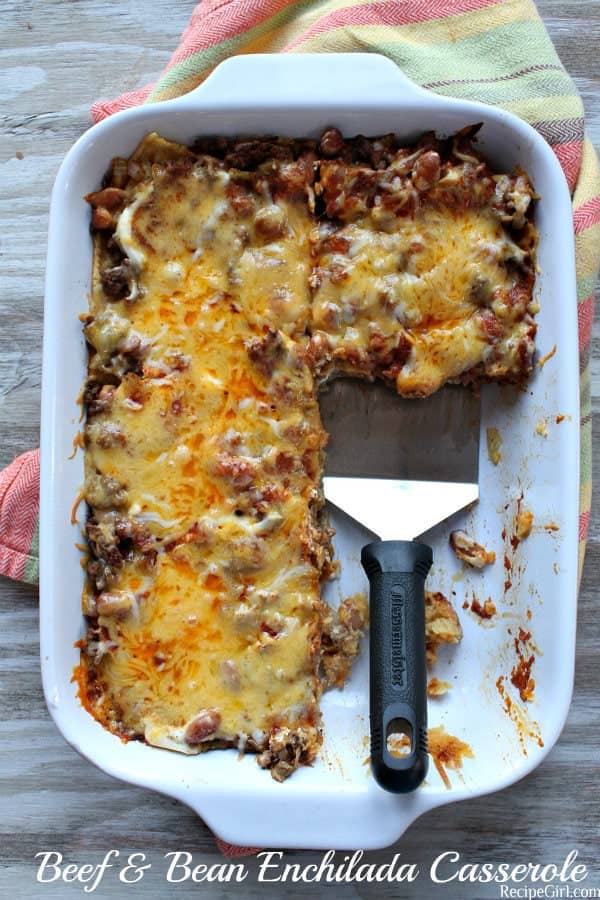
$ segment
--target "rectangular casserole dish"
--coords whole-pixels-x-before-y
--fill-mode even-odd
[[[549,146],[528,125],[500,110],[428,94],[408,81],[391,61],[372,54],[238,57],[221,64],[199,89],[177,100],[122,112],[88,131],[67,155],[56,180],[51,209],[46,298],[42,411],[41,570],[41,647],[44,688],[49,708],[62,734],[78,751],[112,775],[175,797],[195,809],[219,836],[234,843],[309,848],[379,848],[394,842],[419,814],[444,803],[486,793],[513,783],[537,765],[555,742],[566,719],[572,689],[576,609],[579,430],[577,335],[574,256],[570,198],[562,171]],[[488,385],[482,390],[481,499],[476,508],[427,534],[436,560],[427,586],[450,595],[460,612],[464,631],[463,643],[439,661],[434,675],[453,684],[446,698],[430,703],[430,726],[440,725],[469,745],[474,755],[459,772],[450,772],[450,791],[432,765],[426,786],[406,797],[385,794],[374,782],[365,761],[368,751],[368,678],[366,648],[344,692],[329,691],[322,700],[325,740],[318,762],[280,786],[265,775],[250,756],[240,760],[232,749],[189,758],[134,742],[125,744],[101,727],[80,705],[71,678],[80,653],[73,645],[82,636],[80,528],[70,524],[71,509],[83,478],[82,454],[70,458],[80,413],[77,399],[86,371],[86,349],[78,317],[86,308],[91,276],[91,241],[84,240],[90,217],[83,195],[98,187],[112,156],[128,156],[149,130],[185,143],[202,134],[316,136],[327,126],[337,126],[345,135],[395,132],[408,141],[431,129],[446,134],[481,121],[480,148],[492,163],[508,172],[519,164],[528,172],[540,197],[536,221],[540,237],[536,294],[540,303],[538,345],[540,356],[557,346],[555,355],[537,371],[526,391]],[[333,519],[342,578],[325,586],[330,602],[366,588],[357,553],[368,536],[348,521]],[[483,573],[466,573],[447,546],[450,527],[462,527],[497,553],[498,562]],[[523,703],[510,678],[519,662],[518,652],[534,652],[535,699]],[[535,513],[534,533],[518,546],[511,545],[518,505]],[[483,603],[489,595],[499,612],[488,624],[459,609],[475,595]],[[486,428],[497,428],[502,438],[501,460],[495,467],[486,454]],[[519,642],[519,628],[532,636]]]

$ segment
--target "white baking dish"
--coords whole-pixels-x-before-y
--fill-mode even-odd
[[[423,812],[445,803],[494,791],[519,779],[540,763],[559,735],[568,711],[572,687],[576,612],[579,430],[578,368],[574,257],[570,199],[561,169],[549,146],[527,125],[507,113],[486,106],[438,97],[416,87],[387,59],[371,54],[244,56],[223,62],[201,88],[177,100],[122,112],[89,130],[71,149],[58,174],[52,197],[46,290],[42,416],[41,563],[41,647],[44,688],[50,712],[67,741],[92,762],[118,778],[174,796],[195,809],[219,836],[236,843],[304,848],[378,848],[390,844]],[[324,696],[325,743],[319,761],[279,785],[257,766],[252,755],[240,760],[234,750],[187,757],[134,742],[125,744],[97,724],[79,704],[71,677],[79,655],[73,644],[84,632],[79,600],[83,575],[76,543],[81,532],[70,524],[71,508],[82,481],[82,454],[70,459],[81,410],[76,400],[86,372],[86,352],[78,314],[86,310],[91,268],[88,208],[82,196],[98,186],[112,156],[128,156],[144,134],[152,130],[185,143],[202,134],[267,134],[317,136],[325,126],[337,125],[346,135],[395,132],[409,139],[431,129],[447,134],[473,122],[482,122],[481,147],[491,160],[509,171],[518,163],[528,171],[540,196],[537,214],[540,274],[536,289],[540,302],[538,345],[542,355],[556,343],[557,354],[537,372],[527,392],[491,387],[483,389],[482,442],[480,471],[481,501],[470,514],[455,519],[498,553],[499,562],[482,573],[464,574],[447,546],[448,522],[428,534],[436,559],[428,585],[454,595],[464,628],[463,644],[442,656],[436,674],[454,685],[446,698],[430,703],[430,726],[439,724],[471,745],[475,759],[466,761],[461,773],[449,772],[454,787],[448,791],[432,765],[426,785],[410,796],[395,796],[378,789],[368,770],[368,677],[365,652],[345,690]],[[520,624],[531,631],[536,647],[535,700],[527,705],[519,732],[513,719],[524,706],[517,701],[509,718],[495,684],[503,674],[514,701],[509,672],[516,661],[513,640]],[[510,530],[520,490],[536,521],[533,534],[517,549],[512,588],[505,596],[502,528]],[[367,587],[356,557],[365,535],[338,522],[343,578],[327,587],[330,597]],[[473,590],[482,601],[491,596],[499,610],[492,624],[483,625],[460,607]],[[485,428],[496,425],[503,436],[502,461],[494,468],[485,451]],[[547,417],[548,437],[537,434],[534,426]],[[557,532],[542,528],[552,521],[561,527]]]

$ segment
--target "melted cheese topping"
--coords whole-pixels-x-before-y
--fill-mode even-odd
[[[350,222],[314,220],[309,189],[284,192],[269,175],[228,170],[224,164],[149,135],[132,158],[142,166],[116,222],[115,239],[128,259],[135,283],[127,295],[108,301],[97,276],[86,335],[93,348],[89,374],[107,383],[104,401],[86,424],[86,498],[93,512],[88,532],[102,566],[99,594],[87,587],[83,607],[98,617],[87,648],[88,707],[106,725],[157,745],[191,753],[214,741],[263,749],[284,728],[303,734],[303,762],[312,759],[319,742],[319,647],[322,619],[319,580],[329,569],[329,534],[320,527],[322,450],[327,438],[321,427],[314,373],[348,372],[394,379],[400,393],[422,395],[476,367],[495,378],[518,370],[522,338],[532,329],[526,315],[531,290],[515,301],[515,268],[524,256],[491,209],[430,205],[381,228],[377,214],[367,208]],[[316,336],[325,356],[314,354]]]
[[[356,374],[384,374],[395,382],[398,393],[407,396],[428,396],[445,383],[479,367],[481,375],[520,379],[523,366],[517,349],[529,340],[532,324],[528,309],[532,288],[515,267],[522,265],[525,254],[508,234],[491,206],[476,207],[424,205],[412,215],[394,218],[394,230],[380,230],[376,206],[337,228],[324,221],[311,235],[318,263],[313,304],[312,328],[326,337],[327,348],[339,367]]]
[[[119,505],[119,515],[143,528],[156,557],[150,568],[147,555],[119,567],[107,592],[136,598],[127,613],[99,615],[98,624],[107,631],[110,651],[97,662],[97,675],[126,730],[143,735],[150,743],[196,753],[202,747],[184,742],[185,726],[206,708],[218,710],[220,721],[210,740],[252,737],[259,746],[277,723],[308,725],[317,744],[319,570],[310,559],[309,544],[322,433],[312,377],[297,344],[285,335],[303,331],[308,314],[308,211],[305,204],[277,201],[282,231],[269,242],[254,230],[255,213],[241,218],[228,200],[229,174],[203,161],[179,174],[155,166],[152,183],[140,185],[135,199],[120,215],[115,236],[137,270],[139,298],[106,304],[101,294],[95,297],[99,310],[91,332],[97,349],[108,358],[127,334],[139,338],[143,357],[141,375],[129,372],[117,387],[109,410],[90,418],[87,428],[87,495],[101,520],[89,488],[101,475],[104,484],[119,483],[127,496]],[[248,355],[248,340],[261,340],[265,326],[278,322],[280,346],[269,378]],[[114,340],[92,330],[101,317]],[[271,204],[250,191],[250,200],[259,209]]]

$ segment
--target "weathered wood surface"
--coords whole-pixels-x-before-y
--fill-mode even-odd
[[[193,2],[82,0],[0,2],[0,466],[38,442],[43,290],[48,203],[53,178],[65,151],[89,124],[89,103],[150,81],[168,60],[193,7]],[[99,861],[108,849],[146,851],[155,867],[140,884],[127,887],[108,877],[94,895],[100,897],[163,896],[164,851],[180,849],[192,850],[196,862],[221,861],[210,832],[190,811],[169,799],[121,784],[99,772],[66,745],[49,718],[42,695],[38,657],[37,590],[0,578],[2,622],[2,708],[0,892],[10,898],[82,896],[82,886],[35,885],[34,853],[55,848],[74,862]],[[493,796],[436,810],[416,823],[393,849],[367,855],[370,862],[388,862],[395,851],[425,869],[442,850],[457,849],[466,861],[560,861],[575,846],[593,873],[586,884],[600,886],[600,863],[598,857],[600,758],[600,705],[597,655],[600,648],[600,622],[597,587],[600,580],[600,515],[598,502],[594,504],[579,612],[577,666],[574,702],[563,736],[541,767],[523,782]],[[590,136],[600,146],[600,0],[540,0],[538,5],[562,59],[583,94]],[[433,885],[423,876],[415,885],[280,886],[255,883],[253,861],[244,885],[178,885],[177,896],[303,896],[329,891],[332,897],[500,897],[499,887]],[[594,435],[599,429],[600,365],[600,326],[597,322],[594,333]],[[322,854],[289,852],[286,861],[312,862]],[[594,476],[600,478],[600,461],[597,457]]]

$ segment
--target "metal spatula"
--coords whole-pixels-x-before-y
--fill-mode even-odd
[[[385,386],[343,379],[336,381],[319,398],[323,423],[330,436],[324,482],[325,498],[382,539],[362,548],[361,561],[370,583],[370,690],[371,768],[379,785],[390,792],[405,793],[417,788],[427,773],[427,712],[425,640],[424,582],[432,563],[432,551],[428,545],[412,540],[478,498],[479,398],[463,387],[446,387],[427,400],[404,400]],[[398,755],[398,737],[404,736],[406,754]]]

